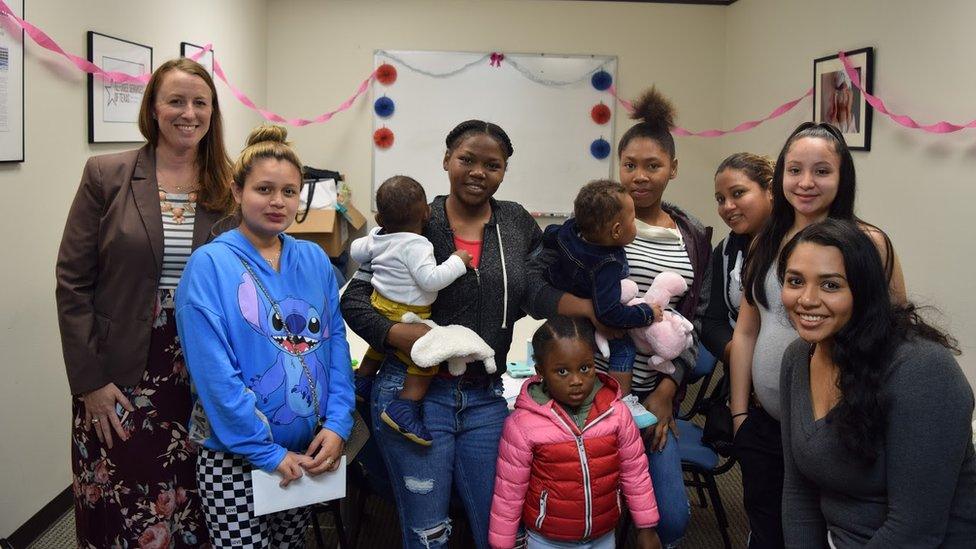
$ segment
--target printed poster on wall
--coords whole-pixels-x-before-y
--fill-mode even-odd
[[[89,143],[107,143],[140,142],[144,140],[138,128],[138,114],[146,85],[127,82],[113,82],[88,74],[89,115]],[[135,76],[152,72],[152,47],[90,31],[88,35],[88,60],[107,71],[120,72]]]
[[[23,30],[6,17],[0,20],[0,162],[24,162],[24,67]],[[14,14],[24,19],[24,0],[11,0],[7,3]]]

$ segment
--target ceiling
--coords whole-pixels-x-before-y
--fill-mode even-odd
[[[687,4],[712,5],[720,5],[722,6],[729,5],[735,2],[737,0],[590,0],[593,1],[618,2],[649,3]]]

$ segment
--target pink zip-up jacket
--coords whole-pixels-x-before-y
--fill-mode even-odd
[[[542,382],[540,376],[533,376],[524,383],[512,414],[506,419],[499,448],[495,485],[489,525],[489,543],[494,548],[505,549],[513,547],[519,522],[550,539],[562,541],[578,541],[598,538],[616,528],[621,510],[621,495],[625,496],[636,526],[642,528],[657,526],[659,516],[641,436],[627,407],[621,402],[617,383],[607,375],[597,374],[604,385],[597,392],[582,430],[578,428],[567,412],[552,400],[540,406],[527,391],[531,384]]]

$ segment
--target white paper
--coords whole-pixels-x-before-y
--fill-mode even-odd
[[[503,396],[506,400],[509,409],[513,411],[515,403],[520,393],[526,378],[514,378],[507,374],[501,375],[503,382]]]
[[[270,474],[258,469],[252,470],[252,491],[254,503],[254,512],[257,516],[342,498],[346,496],[346,456],[342,455],[339,469],[333,472],[325,472],[315,476],[305,474],[282,489],[279,484],[283,478],[277,472]]]
[[[317,186],[313,194],[312,201],[310,209],[316,210],[321,209],[330,209],[334,208],[337,202],[337,187],[335,179],[325,179],[312,182],[307,180],[300,191],[300,211],[304,210],[306,206],[309,188],[313,185]]]

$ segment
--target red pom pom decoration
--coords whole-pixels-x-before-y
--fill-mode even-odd
[[[392,64],[384,63],[377,68],[376,75],[376,79],[382,84],[388,86],[394,83],[397,78],[397,70]]]
[[[375,131],[373,135],[374,142],[377,147],[381,149],[388,149],[394,144],[394,134],[390,129],[383,127]]]
[[[591,110],[591,117],[595,123],[602,125],[607,123],[611,117],[611,111],[609,107],[601,102],[593,107]]]

